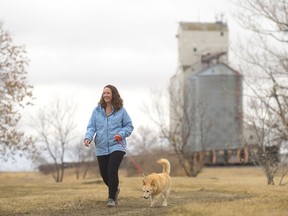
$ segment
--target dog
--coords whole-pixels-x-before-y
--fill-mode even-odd
[[[163,206],[167,206],[167,199],[169,195],[171,188],[170,166],[170,162],[166,159],[161,159],[156,162],[161,165],[162,165],[163,168],[162,173],[152,173],[146,176],[143,181],[143,185],[142,187],[143,193],[143,197],[146,199],[150,198],[150,203],[151,201],[150,207],[152,207],[156,202],[156,197],[161,194],[163,199],[162,207]]]

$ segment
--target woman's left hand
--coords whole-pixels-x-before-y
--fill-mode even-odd
[[[115,140],[119,142],[123,141],[122,140],[122,137],[118,134],[117,133],[114,137]]]

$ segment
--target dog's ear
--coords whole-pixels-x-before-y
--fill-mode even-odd
[[[151,181],[151,186],[154,187],[155,185],[154,180]]]

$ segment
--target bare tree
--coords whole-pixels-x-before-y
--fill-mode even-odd
[[[53,160],[52,161],[54,169],[53,176],[55,182],[63,182],[65,163],[64,159],[67,153],[69,146],[75,145],[75,141],[77,137],[76,129],[76,125],[74,121],[75,105],[67,103],[61,103],[60,99],[56,99],[52,104],[47,105],[45,109],[40,109],[38,114],[39,122],[37,126],[36,124],[36,129],[38,133],[39,140],[44,146],[43,150],[43,154],[49,158],[49,161]]]
[[[287,33],[288,27],[288,1],[267,0],[263,1],[257,0],[245,0],[243,1],[233,1],[237,7],[237,21],[245,30],[249,30],[249,37],[242,46],[237,49],[238,56],[240,60],[238,68],[246,78],[247,94],[255,97],[257,102],[253,101],[251,106],[254,111],[256,126],[261,132],[258,139],[258,144],[259,156],[265,154],[262,149],[271,146],[271,143],[279,149],[283,143],[286,143],[288,139],[288,78],[288,46],[287,48],[288,37]],[[267,163],[274,163],[274,159],[267,155],[265,157],[268,161],[260,165],[264,170],[265,175],[267,176],[268,184],[273,184],[274,169],[267,169]],[[260,109],[261,115],[258,110],[256,109]],[[271,117],[274,120],[271,122]]]
[[[150,154],[156,151],[161,151],[164,147],[163,139],[161,139],[161,135],[157,132],[157,128],[154,128],[150,126],[144,126],[142,125],[132,135],[129,139],[130,140],[129,144],[130,143],[128,147],[130,152],[134,155],[141,154]]]
[[[267,179],[267,183],[274,185],[274,178],[278,171],[280,167],[279,159],[278,154],[278,150],[281,142],[275,134],[275,125],[277,122],[277,115],[275,119],[274,113],[270,112],[265,103],[261,100],[255,99],[251,101],[250,109],[250,113],[246,113],[247,115],[246,119],[249,126],[249,130],[254,131],[253,136],[255,136],[256,146],[250,145],[249,148],[251,158],[255,164],[260,166],[264,173]],[[249,140],[245,140],[245,143],[249,143]]]
[[[96,161],[95,153],[95,149],[94,145],[91,145],[90,149],[85,147],[83,142],[84,138],[81,138],[78,143],[78,144],[74,146],[70,146],[69,151],[69,158],[73,161],[75,170],[76,178],[78,180],[82,173],[82,179],[85,179],[87,175],[89,170],[91,170],[91,168],[95,168],[97,164]]]
[[[21,112],[27,105],[31,105],[32,97],[32,86],[28,84],[27,77],[27,72],[28,60],[26,51],[24,47],[14,45],[10,34],[4,30],[2,22],[0,25],[0,160],[7,160],[7,156],[13,158],[15,153],[29,150],[33,151],[34,143],[32,137],[28,137],[19,129],[18,125],[21,118]]]
[[[207,147],[208,139],[208,135],[212,125],[208,120],[207,109],[207,105],[203,97],[201,101],[197,101],[195,96],[193,92],[189,89],[189,85],[186,86],[178,80],[177,83],[171,83],[171,86],[169,88],[170,110],[170,120],[173,120],[170,123],[170,130],[169,134],[171,143],[177,155],[179,162],[184,169],[187,176],[196,177],[200,173],[204,166],[205,160],[205,152]]]
[[[196,103],[192,106],[185,104],[186,99],[185,99],[184,95],[188,96],[190,94],[184,94],[183,89],[183,85],[180,83],[175,83],[168,89],[168,95],[164,95],[160,90],[151,90],[152,108],[146,107],[145,113],[149,113],[151,119],[159,129],[162,137],[166,139],[175,152],[179,162],[188,177],[195,177],[200,173],[204,166],[205,156],[205,147],[209,130],[209,126],[205,120],[204,113],[199,111],[196,119],[195,113]],[[192,127],[196,127],[196,122],[198,133],[201,133],[201,139],[199,140],[200,146],[199,145],[200,151],[193,150],[193,144],[195,145],[193,140],[194,136]]]

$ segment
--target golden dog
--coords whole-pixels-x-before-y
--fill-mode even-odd
[[[143,189],[143,197],[146,199],[150,198],[151,203],[150,206],[151,207],[156,203],[156,199],[157,195],[161,194],[163,199],[163,203],[162,206],[167,206],[167,199],[169,195],[171,187],[170,166],[170,162],[166,159],[161,159],[156,162],[161,165],[162,165],[163,169],[162,173],[154,173],[147,175],[143,181],[142,191]]]

